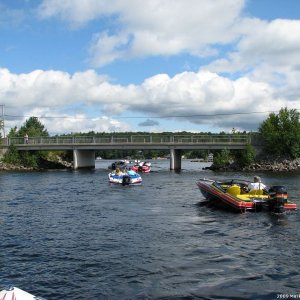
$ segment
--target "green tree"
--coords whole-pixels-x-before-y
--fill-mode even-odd
[[[17,165],[23,165],[29,167],[33,167],[35,168],[39,166],[40,162],[48,156],[49,151],[17,151],[12,145],[8,150],[4,156],[3,161]],[[10,137],[22,137],[26,134],[31,137],[49,136],[48,132],[43,124],[39,121],[37,117],[31,117],[25,121],[24,125],[19,128],[15,127],[11,129],[8,135]]]
[[[26,134],[30,137],[36,137],[45,136],[49,136],[48,132],[45,127],[39,120],[37,117],[31,117],[27,120],[26,120],[24,125],[20,127],[19,131],[18,132],[18,136],[23,136]]]
[[[217,168],[224,168],[229,166],[230,165],[231,157],[230,151],[226,149],[224,149],[219,152],[217,152],[214,156],[213,161],[213,165]]]
[[[8,151],[4,154],[3,161],[7,163],[18,165],[21,164],[21,159],[19,153],[14,145],[10,145]]]
[[[252,145],[248,144],[249,145],[246,145],[245,149],[237,151],[234,155],[234,160],[236,164],[240,167],[243,167],[249,165],[255,161],[255,150]]]
[[[287,108],[282,108],[278,114],[273,113],[269,114],[269,117],[260,125],[259,130],[262,136],[263,140],[264,151],[272,155],[280,157],[281,156],[293,158],[297,158],[300,157],[300,113],[295,109],[288,110]]]

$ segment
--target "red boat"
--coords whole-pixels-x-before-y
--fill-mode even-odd
[[[227,208],[238,212],[267,210],[276,213],[280,213],[297,209],[297,204],[292,202],[287,199],[288,195],[286,187],[282,186],[271,186],[268,191],[264,190],[253,190],[249,191],[247,190],[249,182],[234,179],[227,181],[222,181],[206,179],[202,179],[197,182],[197,185],[204,197],[207,199],[209,203],[218,207]]]
[[[141,172],[148,173],[151,171],[151,163],[149,162],[139,162],[141,163],[137,163],[130,168],[133,170],[133,171],[141,173]]]

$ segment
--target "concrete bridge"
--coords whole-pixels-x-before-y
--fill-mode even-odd
[[[110,136],[105,135],[104,137],[94,136],[69,136],[47,137],[29,137],[27,142],[22,138],[3,138],[0,147],[5,150],[12,144],[20,151],[48,150],[53,151],[57,150],[64,151],[68,150],[73,152],[73,164],[75,169],[80,168],[95,168],[95,150],[127,150],[131,149],[138,150],[170,150],[170,170],[181,170],[181,154],[182,150],[205,150],[226,149],[230,150],[235,149],[244,149],[247,144],[251,144],[251,136],[246,134],[242,135],[238,134],[226,135],[170,135],[170,136],[157,134],[153,135],[126,135],[122,136],[113,134]]]

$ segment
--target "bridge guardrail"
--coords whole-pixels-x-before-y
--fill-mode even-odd
[[[90,136],[73,136],[51,137],[29,137],[28,144],[35,145],[53,145],[62,144],[60,145],[69,144],[164,144],[168,143],[173,144],[212,144],[221,143],[234,144],[238,143],[241,144],[247,144],[251,143],[251,137],[248,135],[240,135],[234,134],[232,135],[169,135],[171,136],[163,135],[138,135],[118,136],[112,135],[108,137]],[[24,138],[20,137],[15,137],[11,138],[2,138],[2,145],[7,146],[12,144],[19,145],[25,144]]]

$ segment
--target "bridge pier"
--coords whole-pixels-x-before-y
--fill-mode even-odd
[[[95,151],[93,150],[73,150],[73,163],[74,169],[83,168],[95,168]]]
[[[181,152],[183,152],[179,149],[170,148],[170,170],[176,170],[176,171],[181,169]]]

